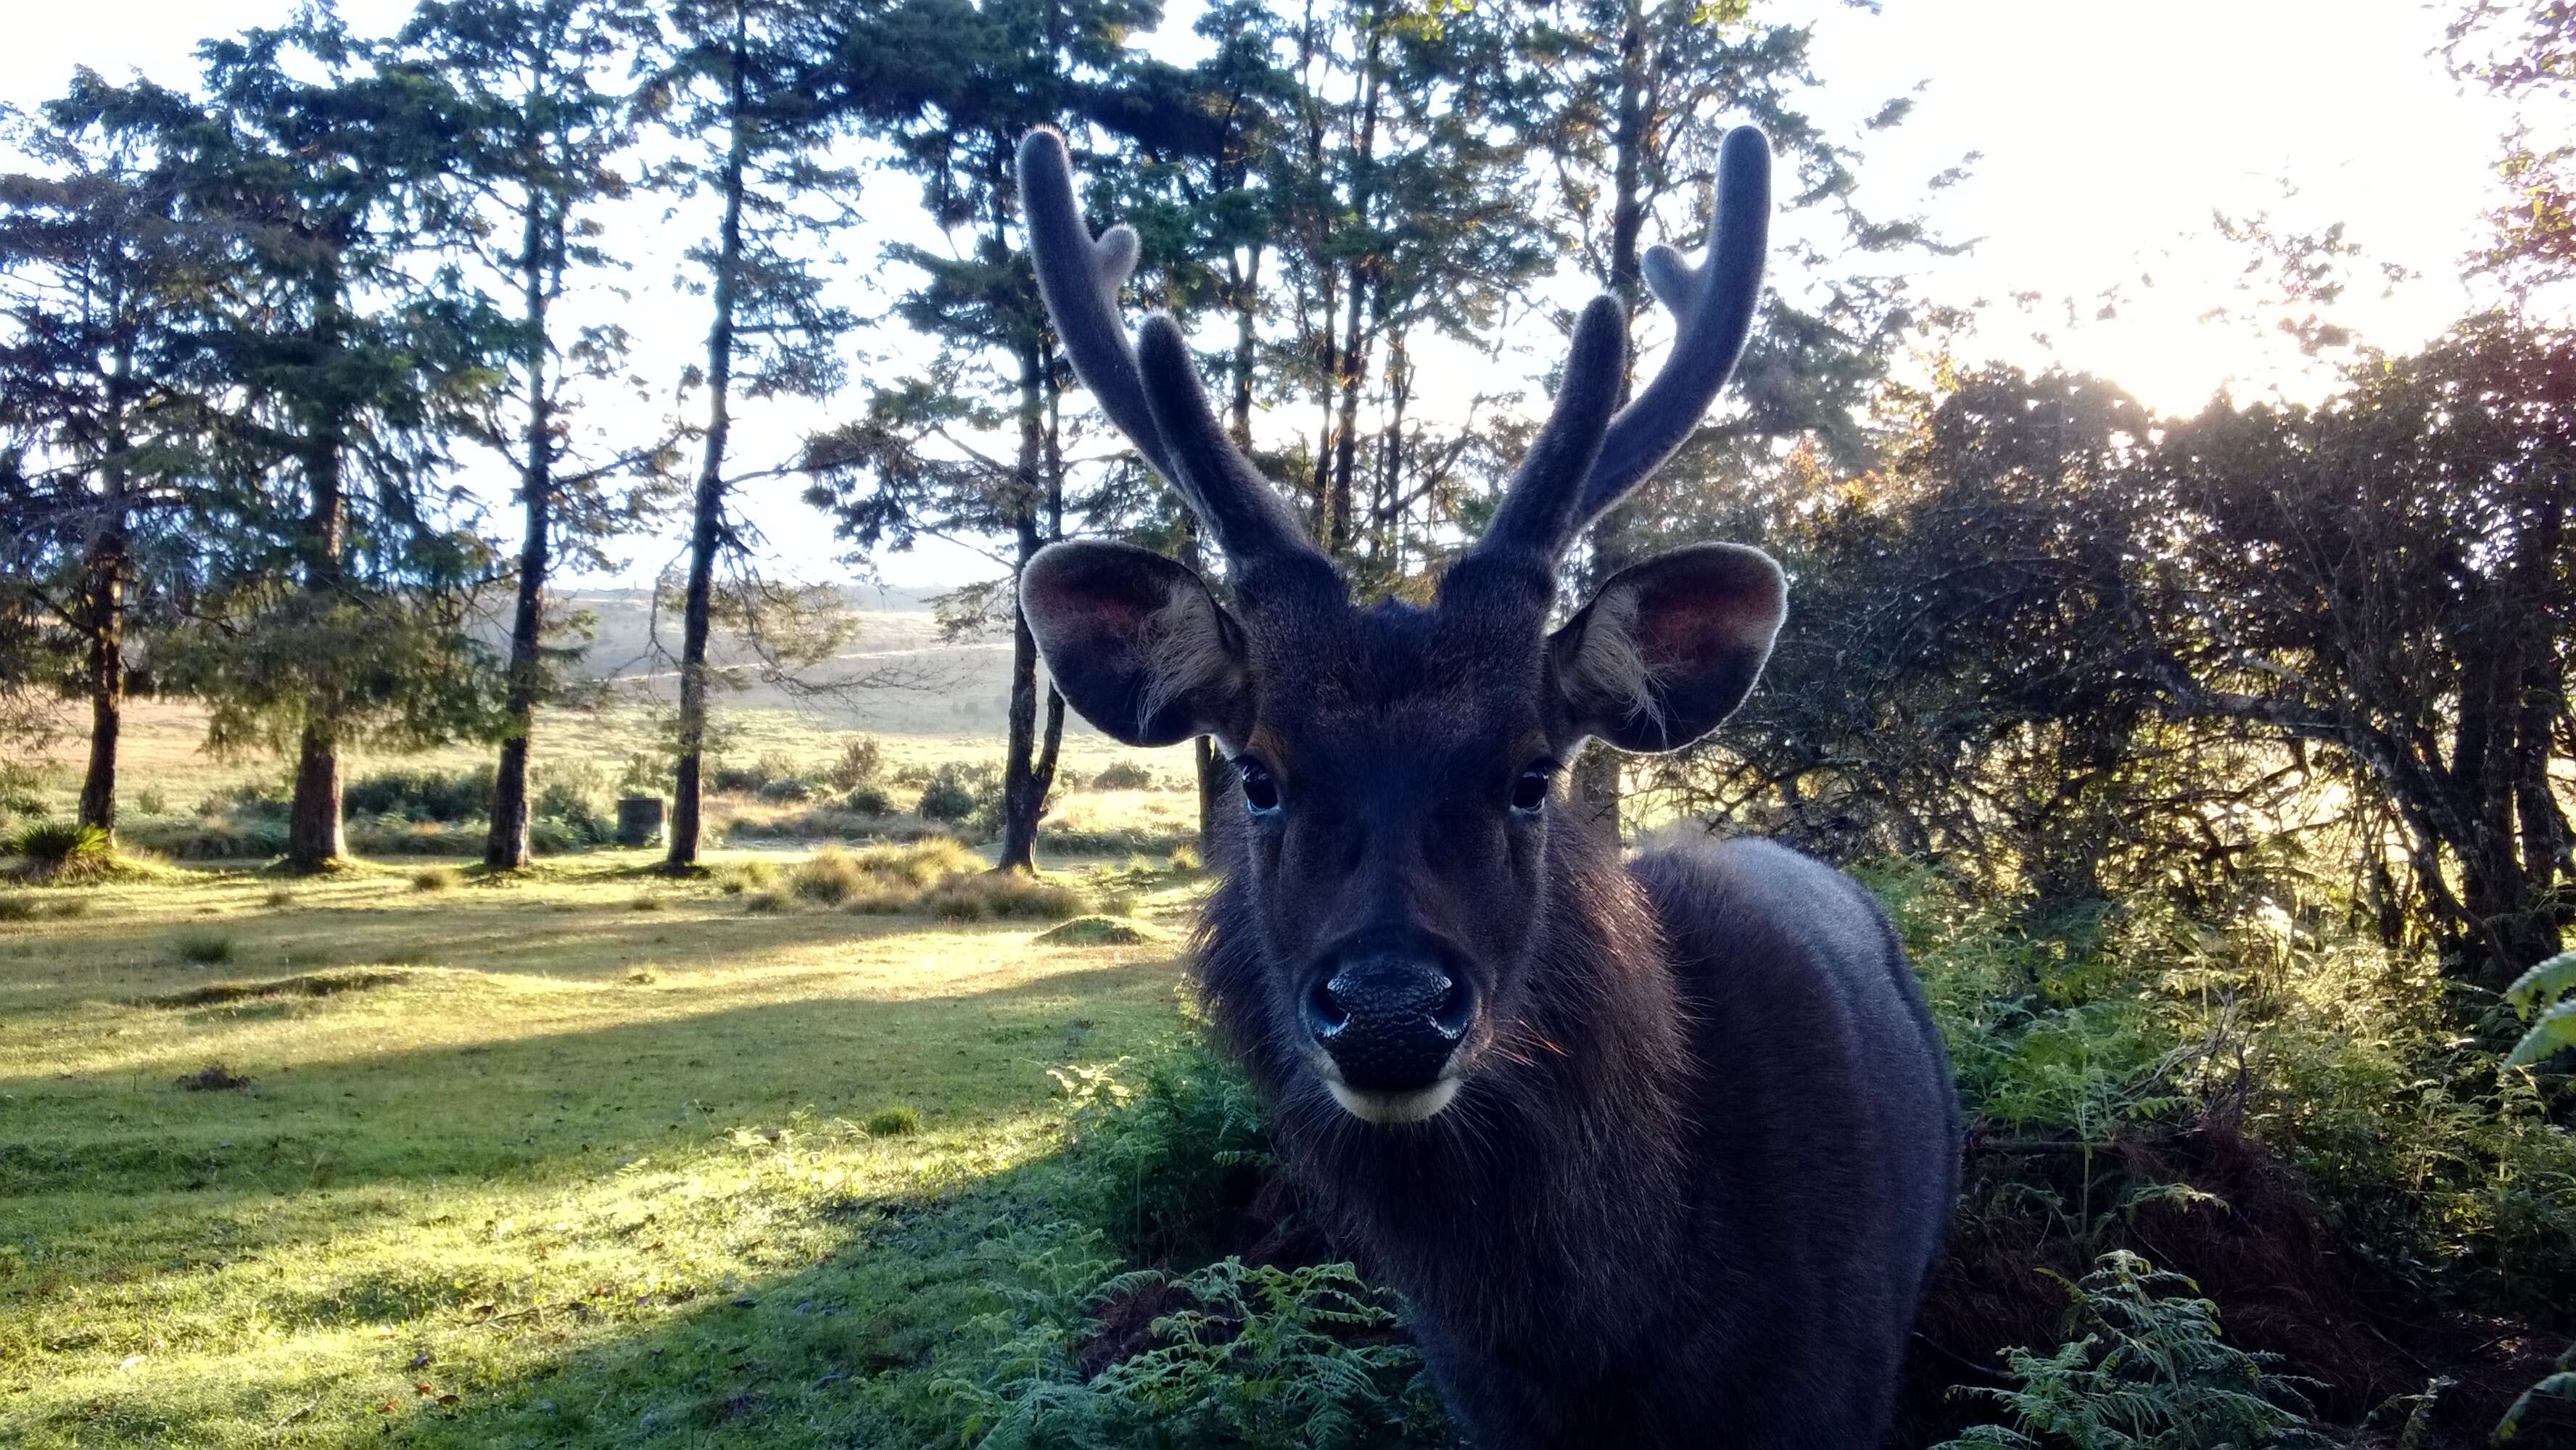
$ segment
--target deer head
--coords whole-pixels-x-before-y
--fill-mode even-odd
[[[1625,314],[1605,295],[1580,313],[1557,401],[1485,534],[1443,575],[1433,605],[1358,605],[1277,494],[1220,430],[1176,322],[1151,315],[1132,342],[1115,314],[1117,292],[1137,261],[1136,233],[1120,225],[1095,240],[1079,215],[1063,141],[1036,131],[1019,151],[1021,195],[1036,276],[1067,353],[1104,412],[1191,507],[1229,563],[1236,607],[1223,608],[1193,572],[1148,550],[1097,540],[1057,543],[1032,558],[1021,579],[1022,607],[1058,690],[1096,728],[1134,746],[1214,736],[1239,778],[1237,859],[1266,968],[1267,1030],[1349,1112],[1374,1124],[1420,1121],[1444,1109],[1518,1010],[1551,892],[1566,889],[1561,865],[1588,826],[1560,816],[1560,770],[1592,736],[1629,751],[1677,750],[1714,729],[1751,691],[1784,613],[1783,575],[1764,553],[1732,544],[1679,549],[1617,573],[1562,627],[1548,631],[1559,559],[1584,526],[1647,476],[1685,440],[1740,356],[1758,297],[1768,218],[1768,142],[1746,127],[1725,141],[1714,242],[1703,266],[1661,246],[1645,255],[1646,278],[1678,329],[1663,370],[1613,417],[1625,362]]]

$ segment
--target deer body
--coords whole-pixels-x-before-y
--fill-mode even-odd
[[[1678,322],[1671,360],[1614,419],[1625,355],[1624,314],[1602,298],[1580,315],[1555,408],[1484,535],[1446,570],[1433,605],[1361,605],[1213,418],[1177,326],[1155,317],[1132,346],[1114,308],[1137,245],[1123,227],[1095,241],[1077,213],[1062,142],[1039,132],[1021,148],[1022,197],[1038,277],[1067,352],[1102,407],[1199,515],[1230,564],[1231,607],[1173,561],[1122,544],[1058,543],[1024,569],[1020,601],[1058,689],[1095,726],[1134,745],[1214,735],[1242,783],[1197,964],[1212,1017],[1271,1102],[1282,1147],[1350,1243],[1401,1292],[1444,1396],[1477,1445],[1874,1446],[1885,1430],[1914,1305],[1955,1196],[1956,1117],[1946,1060],[1910,969],[1875,904],[1847,877],[1758,841],[1653,853],[1626,864],[1560,801],[1560,772],[1590,738],[1639,751],[1679,749],[1710,731],[1751,691],[1786,608],[1781,571],[1757,550],[1726,544],[1680,549],[1621,572],[1551,631],[1557,561],[1577,532],[1683,442],[1740,353],[1758,293],[1767,200],[1768,144],[1739,130],[1723,156],[1717,245],[1703,268],[1656,248],[1646,274]]]

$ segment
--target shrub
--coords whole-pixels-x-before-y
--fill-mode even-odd
[[[872,736],[860,735],[846,739],[839,754],[825,769],[821,778],[834,790],[846,792],[878,780],[883,761],[882,747]]]
[[[168,813],[168,802],[166,794],[157,788],[144,788],[136,793],[134,804],[136,811],[145,815],[163,815]]]
[[[585,761],[551,767],[540,773],[530,812],[537,819],[550,819],[586,825],[600,819],[599,801],[610,789],[606,773],[595,765]]]
[[[198,930],[180,933],[172,939],[172,950],[180,960],[199,965],[218,965],[231,961],[235,952],[235,941],[230,935],[222,932]]]
[[[706,787],[711,793],[749,796],[755,796],[767,782],[768,778],[759,767],[718,765],[706,776]]]
[[[950,824],[962,823],[975,814],[978,802],[974,787],[954,763],[942,767],[926,783],[915,807],[916,813],[925,819]]]
[[[745,911],[754,914],[773,914],[783,911],[788,903],[788,897],[782,890],[773,887],[751,891],[745,897]]]
[[[1146,766],[1130,761],[1118,761],[1101,770],[1092,780],[1093,788],[1101,790],[1138,790],[1152,788],[1154,775]]]
[[[922,1125],[919,1111],[909,1106],[898,1105],[882,1109],[870,1115],[862,1125],[870,1136],[908,1136],[918,1133]]]
[[[127,842],[177,859],[190,861],[270,859],[285,852],[288,831],[282,816],[220,815],[195,820],[134,823],[121,831]]]
[[[419,893],[434,894],[452,891],[462,884],[462,875],[456,868],[448,866],[438,866],[423,869],[413,874],[410,881],[412,890]]]
[[[195,814],[208,817],[233,816],[273,817],[282,820],[289,812],[291,801],[285,789],[279,785],[245,781],[212,792],[200,801]]]
[[[39,816],[46,811],[47,805],[43,774],[34,767],[16,761],[0,762],[0,816]]]
[[[391,817],[406,821],[429,821],[452,824],[489,819],[495,783],[495,769],[487,764],[467,770],[397,769],[373,772],[349,784],[343,791],[343,818],[349,821],[364,817]]]
[[[2134,1254],[2115,1250],[2078,1284],[2070,1284],[2072,1327],[2084,1332],[2047,1354],[2021,1347],[2007,1351],[2008,1374],[2021,1383],[2017,1389],[1969,1388],[1966,1393],[2001,1402],[2015,1426],[1976,1426],[1938,1450],[2026,1450],[2062,1446],[2082,1450],[2103,1446],[2174,1447],[2222,1446],[2330,1449],[2336,1443],[2313,1429],[2299,1382],[2275,1372],[2278,1356],[2238,1349],[2221,1340],[2217,1308],[2181,1275],[2158,1271]]]
[[[863,782],[850,788],[843,802],[844,809],[864,816],[881,817],[891,815],[894,810],[892,798],[884,786],[873,782]]]
[[[72,881],[111,872],[116,863],[112,839],[104,829],[67,822],[41,822],[20,832],[12,844],[15,853],[25,858],[24,872],[29,878],[56,881]]]
[[[797,775],[783,775],[769,778],[756,790],[759,800],[774,803],[802,803],[815,799],[819,793],[813,781]]]

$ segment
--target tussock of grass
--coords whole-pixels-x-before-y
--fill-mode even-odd
[[[1160,939],[1158,934],[1138,924],[1102,915],[1088,915],[1075,918],[1038,935],[1034,941],[1048,945],[1071,946],[1137,945]]]
[[[282,978],[209,984],[177,992],[134,998],[133,1005],[153,1008],[176,1009],[279,997],[324,997],[398,984],[409,976],[402,970],[358,967],[304,973]]]
[[[963,844],[943,835],[906,846],[875,846],[852,851],[828,846],[785,873],[776,884],[748,892],[745,907],[755,911],[777,911],[792,901],[866,913],[898,913],[923,909],[927,899],[963,875],[982,872],[985,862]]]
[[[870,1136],[908,1136],[918,1133],[921,1127],[921,1116],[917,1110],[909,1106],[897,1105],[880,1110],[870,1115],[862,1125]]]
[[[177,1079],[175,1085],[185,1091],[204,1092],[239,1090],[252,1084],[252,1078],[234,1072],[220,1061]]]
[[[419,893],[434,894],[452,891],[462,884],[463,877],[455,867],[439,866],[421,869],[410,877],[411,890]]]
[[[296,894],[287,888],[276,887],[265,894],[264,903],[269,909],[284,909],[293,907],[297,901]]]
[[[32,895],[20,893],[0,894],[0,922],[19,922],[32,921],[38,917],[40,902]]]
[[[197,965],[217,965],[231,962],[237,945],[231,935],[217,931],[195,930],[180,933],[172,939],[171,946],[173,952],[180,960]]]
[[[781,874],[777,865],[771,861],[755,859],[719,869],[717,877],[719,890],[728,895],[739,895],[749,891],[769,890],[777,885]]]
[[[657,912],[670,910],[672,904],[669,897],[659,894],[647,892],[638,894],[629,901],[630,910],[642,912]]]
[[[934,916],[951,921],[1003,920],[1018,919],[1061,921],[1083,914],[1090,903],[1073,887],[1012,872],[984,872],[952,878],[927,894],[922,902]]]

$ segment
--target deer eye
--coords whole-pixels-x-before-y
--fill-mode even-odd
[[[1281,801],[1276,782],[1267,767],[1257,760],[1247,757],[1238,757],[1232,763],[1238,774],[1245,801],[1252,813],[1265,815],[1280,809]]]
[[[1542,760],[1526,767],[1516,779],[1511,796],[1512,810],[1524,813],[1535,813],[1543,808],[1550,792],[1558,768],[1555,762]]]

